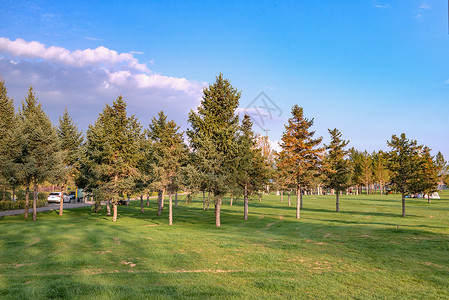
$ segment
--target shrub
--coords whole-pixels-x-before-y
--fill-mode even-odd
[[[0,201],[0,211],[14,210],[19,209],[24,209],[25,207],[25,200],[13,201],[8,200],[6,201]],[[47,200],[46,198],[44,199],[38,199],[37,203],[37,207],[42,207],[47,205]],[[30,199],[30,209],[32,206],[32,199]]]

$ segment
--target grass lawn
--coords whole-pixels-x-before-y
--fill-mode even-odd
[[[174,226],[168,226],[168,206],[161,217],[156,216],[157,207],[155,198],[141,215],[138,201],[132,202],[130,207],[120,206],[118,223],[113,223],[104,210],[97,214],[92,212],[89,207],[67,210],[61,218],[54,212],[39,213],[37,222],[23,219],[23,215],[0,218],[0,298],[33,299],[46,298],[96,299],[127,298],[131,299],[164,298],[356,298],[423,298],[428,299],[449,298],[449,193],[444,193],[441,200],[433,200],[430,205],[423,199],[407,199],[406,208],[407,218],[401,218],[400,196],[361,195],[341,197],[341,213],[334,212],[336,199],[332,196],[305,196],[301,220],[295,220],[295,206],[288,207],[286,195],[282,204],[277,195],[265,196],[260,203],[256,200],[251,200],[248,221],[243,220],[243,202],[239,199],[231,208],[227,197],[222,206],[222,228],[214,228],[214,210],[204,211],[199,199],[188,205],[181,201],[178,207],[174,209]]]

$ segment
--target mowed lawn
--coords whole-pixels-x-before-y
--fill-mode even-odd
[[[174,210],[174,226],[168,226],[168,206],[164,209],[162,218],[155,215],[158,209],[154,198],[142,215],[138,201],[132,202],[130,207],[120,206],[118,223],[113,223],[104,208],[100,213],[93,213],[89,207],[67,210],[61,218],[54,212],[39,213],[37,222],[23,219],[23,215],[0,218],[0,298],[32,299],[45,298],[92,299],[201,298],[357,298],[361,299],[378,298],[422,298],[428,299],[449,298],[449,193],[444,193],[441,200],[433,200],[430,205],[423,199],[407,199],[406,218],[401,217],[400,195],[362,195],[341,197],[341,213],[334,212],[336,199],[332,196],[305,196],[301,219],[296,221],[292,195],[292,207],[287,207],[287,195],[281,204],[279,196],[264,196],[261,202],[251,199],[248,222],[243,220],[243,208],[241,198],[231,207],[227,197],[222,206],[222,228],[215,228],[213,205],[209,211],[203,211],[200,197],[188,205],[182,200]]]

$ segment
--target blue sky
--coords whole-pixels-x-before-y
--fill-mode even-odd
[[[111,103],[120,93],[128,100],[130,112],[136,114],[144,126],[162,109],[186,129],[187,113],[198,104],[203,86],[214,81],[216,75],[222,72],[242,94],[239,111],[255,114],[257,103],[247,107],[263,91],[281,110],[272,111],[272,118],[259,106],[259,112],[265,114],[263,128],[268,130],[272,142],[280,139],[291,108],[295,104],[302,106],[307,117],[315,119],[314,129],[328,141],[327,128],[338,128],[353,147],[362,150],[387,149],[386,142],[392,135],[403,133],[449,158],[449,100],[449,39],[446,1],[405,0],[401,1],[223,1],[153,1],[4,1],[0,9],[0,74],[6,82],[10,96],[19,104],[30,85],[34,86],[40,101],[55,123],[66,106],[81,129],[94,122],[106,102]]]

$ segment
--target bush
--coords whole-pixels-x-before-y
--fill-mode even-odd
[[[0,201],[0,211],[15,210],[20,209],[24,209],[25,207],[25,200],[14,201],[10,201],[9,200],[5,201]],[[42,207],[47,205],[47,200],[46,198],[44,199],[38,199],[37,203],[37,207]],[[32,206],[32,199],[30,199],[29,206],[30,204],[30,209]]]

